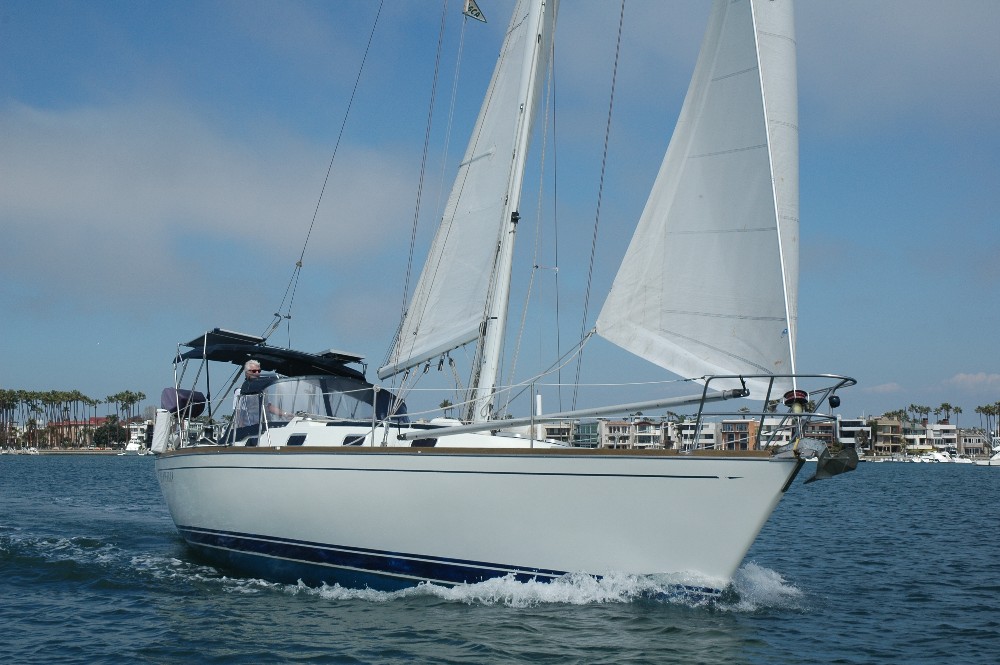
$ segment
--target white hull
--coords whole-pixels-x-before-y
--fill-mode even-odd
[[[719,590],[728,582],[801,464],[797,461],[731,453],[727,456],[635,451],[579,450],[485,450],[386,448],[279,448],[205,447],[176,450],[156,458],[157,475],[172,517],[183,537],[199,550],[243,569],[269,578],[394,588],[425,580],[452,585],[512,574],[521,579],[549,579],[569,572],[649,574],[673,574]]]
[[[977,460],[975,465],[986,466],[1000,466],[1000,453],[993,455],[990,459],[984,460]]]

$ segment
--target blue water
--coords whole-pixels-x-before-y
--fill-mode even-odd
[[[548,585],[502,580],[454,589],[426,586],[395,593],[285,585],[232,577],[194,558],[176,534],[160,497],[151,458],[106,456],[7,456],[0,456],[0,662],[7,663],[421,663],[933,663],[976,664],[1000,662],[1000,532],[998,514],[1000,468],[939,464],[861,464],[856,473],[805,486],[797,480],[759,537],[723,600],[711,603],[664,597],[655,581],[624,576],[600,581],[576,577]]]

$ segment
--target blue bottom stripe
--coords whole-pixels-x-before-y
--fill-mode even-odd
[[[336,583],[349,588],[368,588],[385,591],[393,591],[411,587],[422,581],[448,585],[479,582],[508,575],[520,582],[537,581],[548,582],[565,575],[565,571],[523,568],[492,563],[443,558],[359,548],[184,526],[177,529],[189,545],[212,562],[259,578],[294,584],[300,580],[310,586]],[[717,598],[722,591],[708,586],[675,585],[667,595],[701,599]]]
[[[375,589],[392,590],[408,587],[425,580],[448,585],[477,582],[508,575],[521,582],[533,580],[547,581],[565,575],[564,571],[521,568],[492,563],[442,558],[358,548],[183,526],[178,526],[179,532],[189,544],[212,560],[236,569],[248,571],[263,578],[292,583],[300,579],[310,585],[339,583],[343,586],[368,586]]]

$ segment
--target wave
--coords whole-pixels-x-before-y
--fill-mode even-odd
[[[338,584],[311,587],[301,583],[294,585],[273,584],[259,580],[243,580],[241,592],[269,589],[294,594],[310,594],[326,600],[388,603],[420,598],[473,605],[524,608],[555,604],[580,605],[653,602],[741,613],[755,612],[766,607],[800,607],[805,594],[784,580],[780,574],[751,562],[738,570],[733,581],[721,594],[711,594],[701,591],[706,581],[696,576],[609,574],[599,578],[583,573],[569,574],[549,582],[533,581],[521,582],[510,576],[492,579],[477,583],[450,586],[422,583],[414,587],[392,592],[342,587]]]
[[[775,571],[751,562],[745,563],[722,593],[706,593],[705,588],[716,586],[711,580],[694,575],[638,575],[612,572],[599,578],[583,573],[569,574],[551,581],[517,581],[512,575],[471,584],[448,586],[426,583],[393,592],[343,587],[338,584],[313,586],[272,582],[256,578],[234,577],[215,567],[189,559],[180,545],[176,556],[158,553],[140,553],[122,548],[101,538],[92,536],[54,537],[27,534],[9,527],[0,527],[0,559],[24,570],[34,569],[36,574],[48,567],[50,574],[79,579],[83,577],[128,579],[137,584],[163,583],[175,586],[178,582],[218,589],[224,593],[241,594],[273,593],[314,596],[328,601],[354,601],[379,604],[419,599],[482,606],[503,606],[525,608],[546,605],[583,605],[648,602],[707,608],[725,612],[750,613],[765,608],[801,608],[806,601],[804,594]]]

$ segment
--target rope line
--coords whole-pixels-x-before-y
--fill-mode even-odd
[[[625,6],[625,0],[621,0],[620,13],[616,46],[611,82],[611,87],[603,151],[599,185],[588,270],[580,335],[582,339],[587,329],[587,322],[595,259],[601,207],[612,118],[618,66],[621,44]],[[582,353],[577,356],[576,372],[574,384],[579,385],[582,363]],[[572,409],[576,408],[579,391],[576,387],[573,392]]]
[[[361,63],[358,70],[329,163],[305,239],[298,259],[277,311],[274,315],[275,319],[262,336],[266,340],[277,328],[283,319],[288,322],[289,346],[291,345],[290,332],[291,312],[307,248],[318,217],[320,207],[331,176],[333,166],[340,147],[350,113],[354,102],[384,4],[384,0],[381,0],[372,25]],[[285,315],[280,314],[287,301],[288,305]]]

